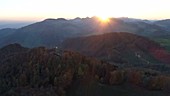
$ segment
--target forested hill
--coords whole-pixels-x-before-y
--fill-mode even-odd
[[[122,63],[127,63],[132,64],[136,66],[145,65],[150,65],[160,63],[170,64],[170,53],[162,46],[160,44],[153,41],[145,37],[139,36],[134,34],[122,32],[117,32],[113,33],[108,33],[100,35],[95,35],[91,36],[74,38],[66,40],[62,43],[62,48],[68,50],[76,51],[86,55],[89,56],[96,57],[102,60],[113,62]]]
[[[126,92],[123,94],[129,94],[126,96],[132,96],[132,94],[142,94],[146,96],[151,96],[151,94],[156,94],[153,96],[168,96],[168,91],[170,91],[169,87],[170,83],[169,82],[170,78],[164,75],[161,75],[160,72],[148,69],[121,69],[113,64],[110,64],[106,62],[100,61],[96,59],[87,57],[75,52],[61,50],[59,49],[48,49],[44,47],[40,47],[31,49],[25,48],[17,44],[12,44],[7,46],[0,49],[0,80],[0,95],[3,96],[67,96],[73,96],[105,96],[99,93],[103,92],[106,94],[108,93],[103,90],[99,88],[104,88],[104,89],[109,87],[110,91],[109,92],[110,95],[117,94],[121,94],[122,92]],[[134,85],[138,86],[139,90],[135,90]],[[115,89],[111,87],[121,86],[116,88]],[[127,88],[131,89],[129,91],[125,90]],[[160,90],[158,91],[150,91],[148,90]],[[114,91],[118,88],[120,91]],[[122,86],[126,85],[126,88]],[[94,91],[88,91],[92,89]]]

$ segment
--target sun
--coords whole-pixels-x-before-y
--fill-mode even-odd
[[[105,16],[99,16],[99,19],[103,22],[109,22],[110,21],[109,17]]]

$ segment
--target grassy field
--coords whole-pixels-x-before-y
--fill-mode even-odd
[[[155,40],[155,41],[159,43],[163,46],[170,52],[170,38],[158,38],[153,40]]]

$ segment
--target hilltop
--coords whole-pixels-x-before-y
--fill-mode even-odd
[[[124,66],[132,66],[149,67],[153,66],[152,67],[157,65],[157,69],[160,69],[159,66],[160,63],[165,63],[162,65],[170,64],[170,59],[169,61],[170,55],[170,53],[163,47],[160,44],[153,41],[145,37],[140,36],[133,34],[121,32],[116,32],[118,33],[108,33],[100,35],[97,35],[85,37],[81,37],[69,39],[63,42],[62,47],[62,48],[67,50],[76,51],[86,55],[87,56],[95,57],[105,61],[112,62],[120,63],[122,66],[124,63]]]

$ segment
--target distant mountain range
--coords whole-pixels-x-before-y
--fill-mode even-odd
[[[128,18],[110,18],[110,22],[104,24],[104,22],[103,22],[96,17],[91,17],[93,18],[78,18],[67,20],[63,18],[53,19],[47,19],[43,21],[32,24],[21,28],[15,29],[1,29],[0,32],[0,47],[13,43],[18,43],[24,45],[22,46],[31,47],[44,46],[49,48],[57,46],[62,42],[68,38],[84,36],[94,35],[106,33],[111,32],[127,32],[136,34],[149,37],[162,36],[170,36],[170,29],[169,24],[170,20],[163,20],[153,21],[136,19]]]
[[[20,28],[28,25],[34,23],[34,21],[0,21],[0,29],[9,28]]]

